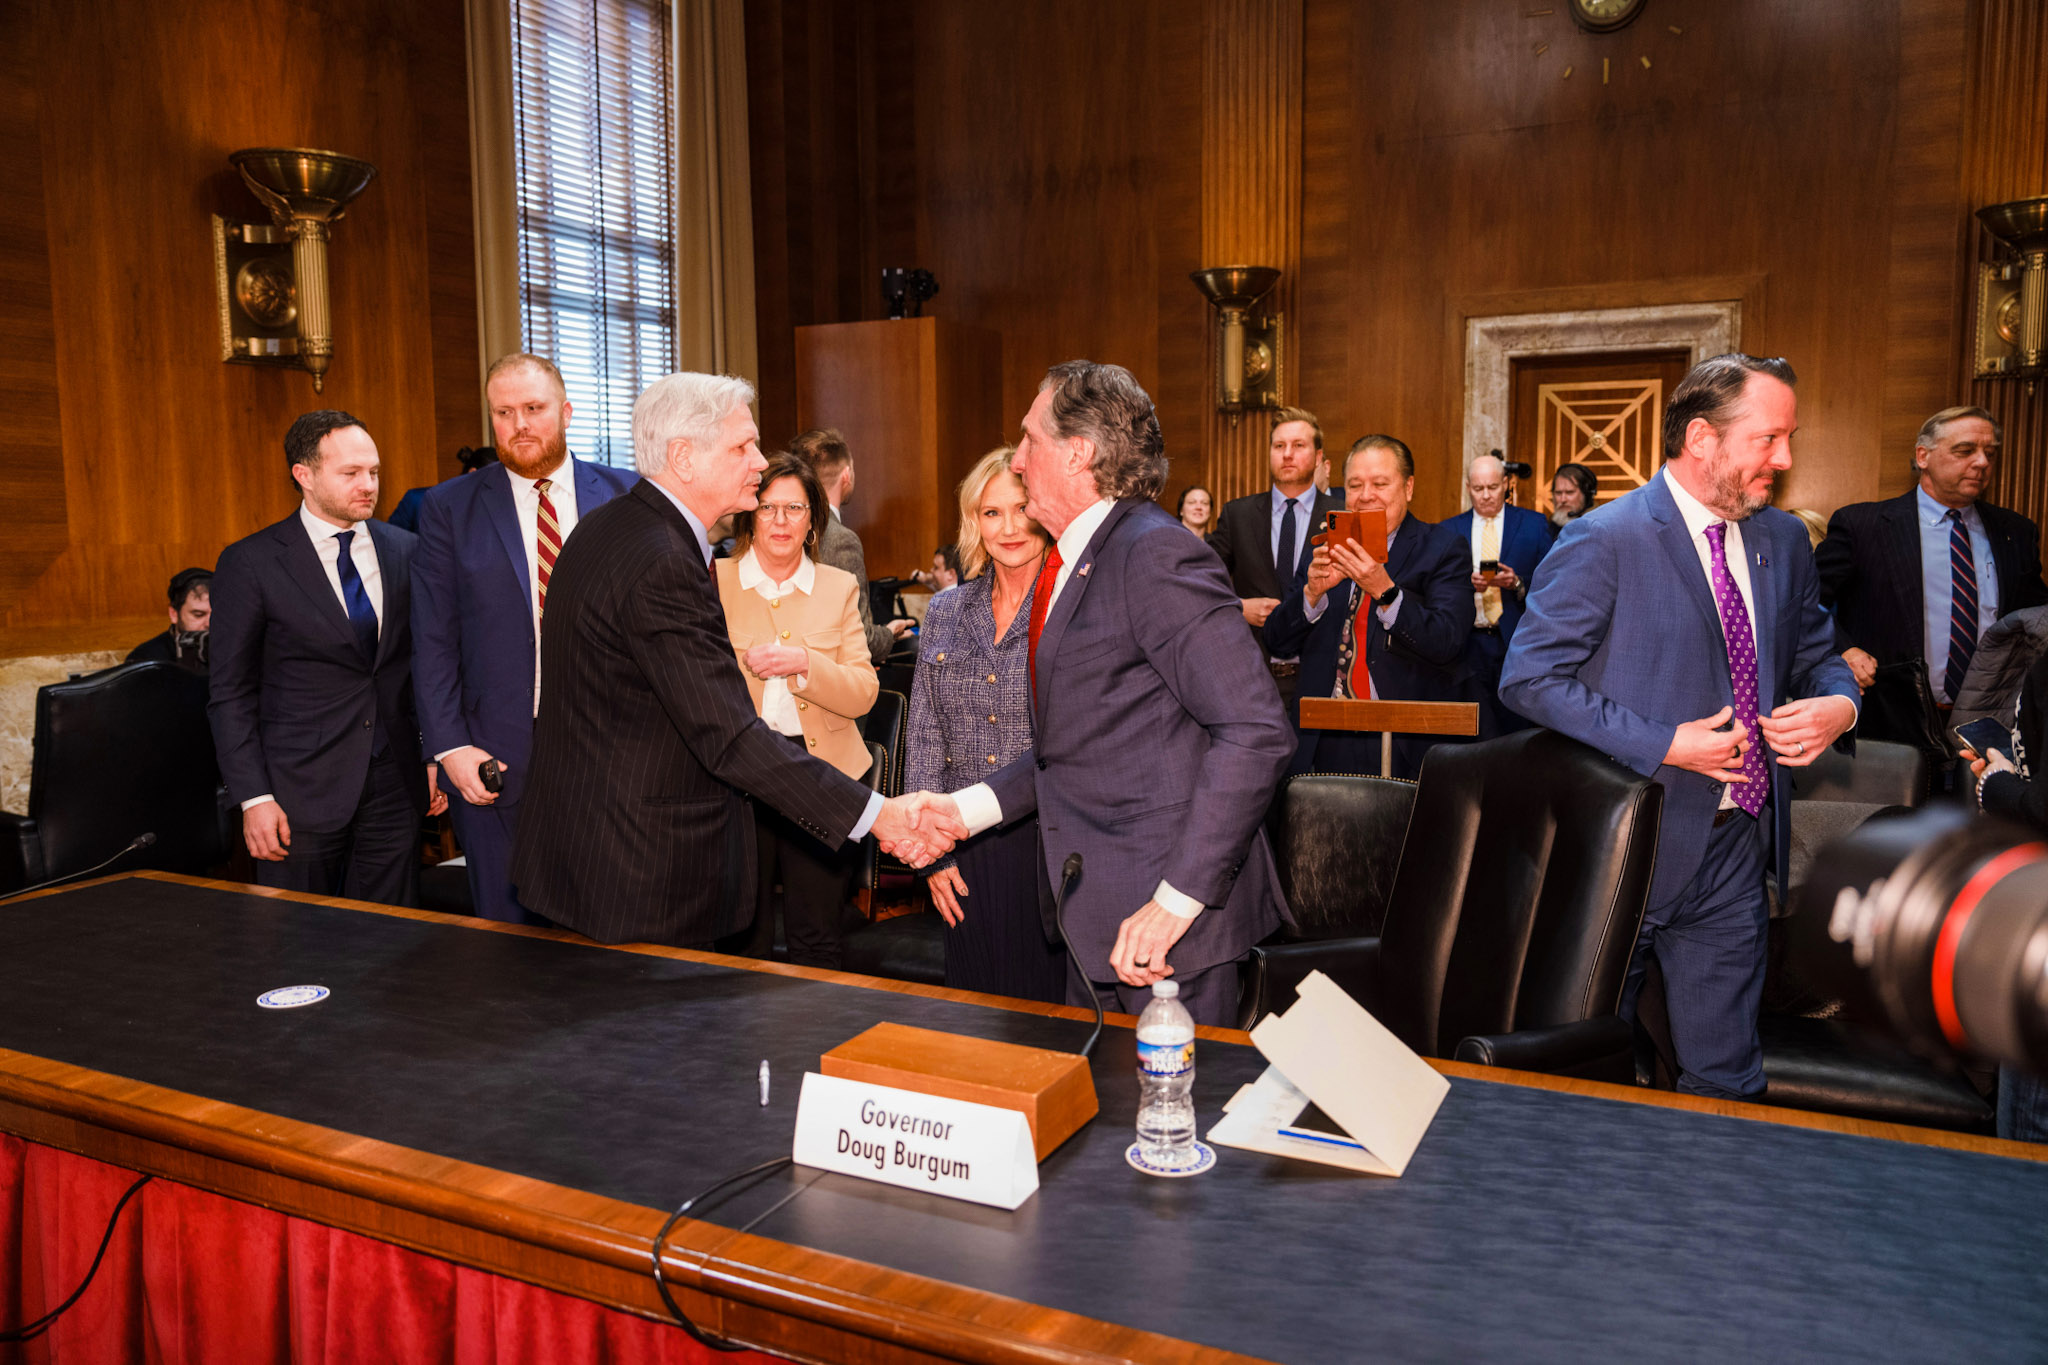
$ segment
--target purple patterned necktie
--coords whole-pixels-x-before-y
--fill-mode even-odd
[[[1762,737],[1758,730],[1758,668],[1753,633],[1744,599],[1730,572],[1725,549],[1726,522],[1715,522],[1705,530],[1711,552],[1711,581],[1723,626],[1733,695],[1733,720],[1747,731],[1749,745],[1740,770],[1745,780],[1732,786],[1730,794],[1735,803],[1752,816],[1758,816],[1766,795],[1766,775]]]

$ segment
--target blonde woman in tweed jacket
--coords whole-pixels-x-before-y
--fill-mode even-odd
[[[960,585],[933,598],[922,626],[908,724],[905,789],[950,793],[980,781],[1030,748],[1032,740],[1027,673],[1028,637],[1034,585],[1050,541],[1042,529],[1025,514],[1023,485],[1009,469],[1010,447],[990,451],[960,485]],[[1038,906],[1038,832],[1035,818],[984,833],[927,871],[932,902],[946,921],[946,985],[1056,1003],[1064,999],[1064,954],[1045,938]]]

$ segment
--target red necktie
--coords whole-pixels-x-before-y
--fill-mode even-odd
[[[1371,621],[1368,615],[1369,605],[1362,590],[1354,586],[1353,591],[1357,594],[1353,626],[1354,648],[1354,661],[1351,674],[1351,692],[1354,699],[1367,700],[1373,697],[1368,661],[1369,648],[1368,639]]]
[[[537,619],[544,621],[545,599],[552,571],[561,547],[561,538],[554,507],[548,495],[552,480],[544,478],[536,482],[538,501],[537,530]]]
[[[1034,589],[1034,599],[1028,639],[1028,669],[1030,682],[1034,696],[1036,691],[1035,662],[1038,643],[1048,615],[1051,598],[1058,571],[1063,562],[1056,544],[1049,550]]]

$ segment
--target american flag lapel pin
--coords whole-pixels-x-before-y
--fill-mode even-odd
[[[1082,564],[1076,571],[1078,575],[1085,578],[1092,567],[1092,561]]]

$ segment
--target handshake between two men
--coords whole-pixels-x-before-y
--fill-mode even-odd
[[[921,869],[947,853],[972,833],[960,817],[958,806],[951,796],[918,791],[886,800],[871,827],[882,849],[914,868]]]

